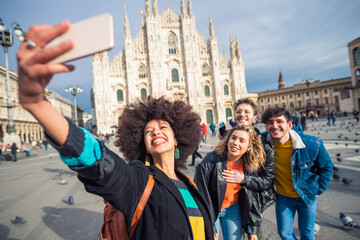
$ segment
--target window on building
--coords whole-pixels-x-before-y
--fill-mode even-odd
[[[208,85],[207,84],[204,88],[205,94],[205,96],[210,96],[210,89]]]
[[[325,100],[325,104],[329,104],[329,98],[327,97],[323,100]]]
[[[270,102],[270,98],[269,99],[268,97],[267,102]]]
[[[118,89],[117,92],[117,100],[118,102],[122,102],[124,100],[123,97],[123,91],[120,89]]]
[[[292,99],[292,94],[289,95],[290,99]]]
[[[317,89],[316,91],[315,89],[315,95],[319,94],[318,93]]]
[[[224,95],[229,95],[229,90],[228,85],[224,85]]]
[[[354,48],[353,52],[354,64],[355,66],[360,65],[360,49],[359,47],[355,47],[357,48]]]
[[[169,50],[169,54],[177,54],[177,49],[176,38],[175,34],[171,33],[168,38],[168,44]]]
[[[147,92],[145,88],[142,88],[141,91],[141,100],[146,100],[147,96]]]
[[[139,78],[146,78],[146,68],[142,63],[139,68]]]
[[[301,101],[298,101],[298,107],[301,107],[302,103]]]
[[[334,99],[335,103],[339,103],[339,96],[335,96]]]
[[[174,69],[171,70],[172,80],[172,82],[179,82],[179,77],[178,70],[174,68]]]
[[[333,92],[339,92],[339,88],[335,87],[334,89],[333,87]]]
[[[210,75],[210,72],[208,64],[204,63],[202,66],[202,76],[204,76],[205,77]]]
[[[206,113],[207,123],[209,124],[213,122],[213,114],[212,110],[207,110]]]
[[[275,108],[278,108],[279,107],[278,104],[275,104]]]
[[[274,99],[276,102],[277,98],[277,97],[275,97]]]
[[[324,89],[324,94],[327,94],[327,89]]]
[[[309,96],[309,92],[306,92],[306,96]]]
[[[286,97],[282,96],[282,100],[286,99],[284,98]]]
[[[282,103],[282,108],[285,108],[286,110],[286,104],[284,103]]]
[[[317,105],[319,105],[319,99],[315,99],[316,106]]]
[[[263,103],[263,99],[261,99],[261,103]]]
[[[290,108],[294,108],[294,103],[292,102],[290,102]]]
[[[297,94],[299,98],[301,95],[300,93]]]

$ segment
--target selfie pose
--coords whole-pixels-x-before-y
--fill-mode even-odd
[[[262,147],[261,137],[257,135],[252,127],[240,124],[229,131],[223,139],[215,147],[213,152],[208,153],[197,167],[194,179],[200,191],[206,198],[211,208],[212,219],[215,223],[215,227],[218,234],[220,225],[221,225],[224,240],[238,240],[242,239],[243,231],[249,235],[251,240],[257,240],[258,229],[261,224],[261,205],[258,200],[258,192],[243,186],[245,183],[245,177],[255,179],[259,177],[259,171],[265,162],[265,153]]]
[[[207,204],[189,178],[178,170],[185,168],[187,157],[194,152],[199,143],[201,137],[199,132],[200,118],[190,106],[180,101],[171,102],[163,98],[155,99],[151,98],[128,105],[119,119],[116,144],[129,163],[127,163],[95,138],[90,132],[78,127],[59,113],[44,96],[45,88],[52,78],[53,74],[71,71],[73,67],[62,64],[51,64],[50,60],[72,49],[74,44],[70,41],[48,48],[43,48],[45,44],[68,30],[70,26],[69,22],[64,22],[54,26],[47,25],[33,26],[26,35],[27,42],[22,43],[17,54],[18,59],[19,99],[22,106],[32,114],[44,128],[49,143],[59,151],[62,160],[73,170],[77,172],[79,180],[83,182],[87,191],[99,195],[115,208],[123,213],[127,231],[129,232],[135,209],[146,187],[150,174],[156,180],[131,239],[213,239],[213,228]]]

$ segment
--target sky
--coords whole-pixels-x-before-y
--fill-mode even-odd
[[[193,12],[195,16],[197,29],[207,38],[209,37],[209,15],[211,15],[220,51],[225,53],[229,60],[229,43],[231,34],[238,37],[245,68],[245,73],[248,92],[259,92],[276,89],[278,85],[279,70],[282,72],[287,88],[305,79],[311,78],[323,81],[350,76],[350,70],[347,44],[360,36],[360,0],[304,0],[300,1],[290,0],[232,0],[218,1],[214,0],[200,1],[192,0]],[[18,22],[25,31],[34,24],[55,24],[68,18],[72,23],[107,12],[114,16],[115,47],[108,52],[110,60],[114,58],[123,48],[124,18],[124,5],[126,5],[131,34],[134,38],[140,29],[140,10],[145,8],[145,0],[63,0],[59,1],[53,0],[13,0],[9,1],[1,0],[0,5],[0,17],[8,28],[14,22]],[[92,57],[87,57],[82,59],[71,62],[77,68],[74,72],[55,75],[48,88],[72,100],[72,96],[63,89],[72,85],[80,85],[84,91],[76,96],[77,103],[86,113],[91,113],[90,94],[93,79],[92,72]],[[160,14],[169,6],[180,15],[180,0],[158,0],[158,6]],[[17,72],[16,57],[16,52],[20,42],[14,38],[14,44],[9,50],[9,68],[13,71]],[[0,64],[5,66],[5,56],[2,48],[0,54]]]

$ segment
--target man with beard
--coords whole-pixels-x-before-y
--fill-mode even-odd
[[[262,114],[262,121],[266,126],[267,132],[262,134],[275,148],[275,186],[277,194],[276,209],[277,226],[279,235],[283,239],[292,240],[296,238],[293,232],[293,219],[297,210],[299,218],[298,222],[301,239],[315,240],[314,230],[316,210],[317,197],[327,189],[332,174],[333,164],[321,140],[316,137],[295,132],[292,128],[292,123],[290,120],[290,113],[283,108],[269,108]]]

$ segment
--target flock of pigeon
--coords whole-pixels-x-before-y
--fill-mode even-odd
[[[333,127],[328,127],[325,122],[320,122],[317,124],[312,124],[310,127],[309,132],[305,132],[305,134],[315,135],[315,132],[321,139],[321,134],[325,133],[328,134],[332,134],[336,135],[334,144],[340,148],[347,149],[346,153],[350,153],[350,155],[359,153],[359,148],[353,148],[353,144],[357,146],[357,142],[359,141],[359,136],[360,124],[352,120],[343,120],[337,125]],[[355,228],[360,229],[360,226],[355,223],[350,216],[345,215],[343,212],[339,212],[339,217],[343,225],[342,227],[345,229],[351,229]],[[333,174],[332,176],[333,180],[338,181],[341,179],[342,183],[346,186],[352,183],[354,180],[344,177],[341,178],[340,173],[341,172],[339,167],[333,166]],[[339,164],[343,163],[344,160],[340,152],[337,152],[333,158]],[[320,230],[320,226],[316,221],[314,230],[316,236]],[[351,148],[348,147],[352,144]]]

